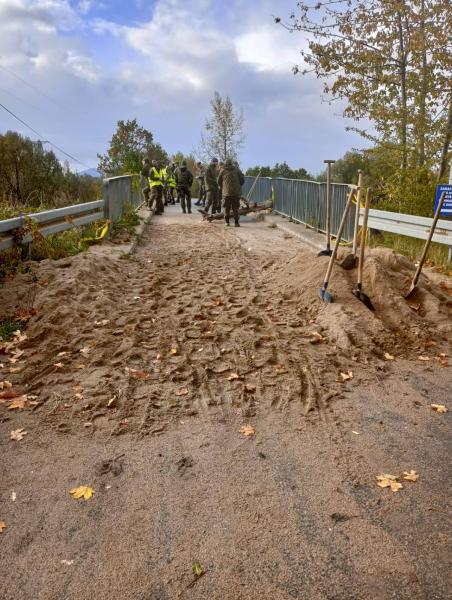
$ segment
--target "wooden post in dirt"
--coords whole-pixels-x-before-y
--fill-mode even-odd
[[[363,178],[362,171],[358,169],[358,188],[356,200],[356,208],[355,217],[354,232],[352,253],[353,257],[357,255],[357,236],[359,224],[360,210],[360,204],[362,195],[363,187]]]

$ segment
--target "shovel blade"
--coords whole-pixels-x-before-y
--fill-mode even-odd
[[[340,264],[338,265],[342,268],[346,270],[351,270],[355,268],[358,262],[358,260],[356,256],[352,254],[348,254]]]
[[[354,289],[356,290],[352,290],[353,295],[359,299],[369,310],[374,311],[375,311],[375,309],[370,299],[367,294],[366,294],[359,289]]]
[[[323,288],[319,288],[318,290],[318,294],[319,296],[324,302],[331,303],[334,301],[333,297],[327,290]]]
[[[321,251],[316,255],[319,256],[331,256],[332,254],[332,250],[330,249],[326,249]]]
[[[408,292],[404,297],[405,299],[409,299],[416,294],[417,290],[417,286],[415,284],[414,286],[412,285],[409,290]]]

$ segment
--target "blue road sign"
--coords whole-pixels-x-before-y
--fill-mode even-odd
[[[441,184],[437,186],[435,199],[434,210],[435,214],[442,192],[446,192],[446,194],[440,215],[441,216],[445,216],[452,217],[452,184]]]

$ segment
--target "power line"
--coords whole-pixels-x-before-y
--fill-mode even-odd
[[[22,124],[33,132],[45,142],[49,144],[67,157],[76,162],[87,168],[89,168],[88,166],[73,156],[69,154],[62,149],[58,146],[50,141],[45,139],[43,135],[38,132],[32,127],[15,114],[5,106],[0,103],[0,107],[6,111]]]
[[[62,110],[66,113],[66,109],[58,103],[50,96],[34,85],[24,79],[18,75],[14,72],[2,65],[0,65],[0,69],[4,70],[6,72],[20,81],[31,89],[37,92],[49,100],[57,107]]]

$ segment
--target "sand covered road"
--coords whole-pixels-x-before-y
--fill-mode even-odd
[[[367,267],[365,285],[377,308],[374,316],[350,294],[354,273],[336,270],[332,290],[338,302],[327,307],[315,294],[326,264],[292,238],[262,222],[246,221],[238,231],[172,211],[150,223],[134,257],[118,258],[103,249],[55,263],[43,263],[4,287],[0,300],[4,309],[35,294],[36,315],[31,319],[20,344],[19,373],[11,373],[7,354],[2,376],[28,396],[24,410],[7,410],[8,403],[0,404],[2,465],[0,520],[7,525],[0,537],[0,554],[7,567],[0,584],[0,597],[10,600],[104,599],[279,599],[302,598],[329,600],[405,598],[446,599],[448,586],[448,472],[447,457],[450,450],[450,415],[433,412],[430,403],[450,405],[452,384],[446,354],[450,354],[450,302],[447,290],[424,280],[420,295],[408,306],[400,294],[412,267],[389,251],[373,251]],[[384,472],[400,476],[413,469],[420,475],[416,482],[402,480],[403,489],[395,493],[377,486],[376,476]],[[67,492],[78,485],[91,485],[96,493],[90,501],[75,501]],[[10,441],[10,431],[22,428],[28,432],[21,442]],[[198,580],[192,571],[197,560],[205,572]],[[239,431],[250,424],[256,434],[247,438]]]

